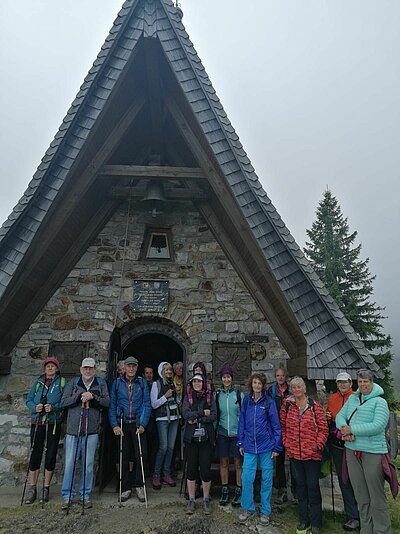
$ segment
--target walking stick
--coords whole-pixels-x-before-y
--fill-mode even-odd
[[[86,473],[87,469],[86,466],[87,456],[88,434],[88,425],[89,405],[89,401],[86,401],[85,406],[85,439],[84,460],[84,464],[82,461],[83,467],[83,485],[82,508],[82,515],[84,515],[85,503],[86,481]]]
[[[332,507],[333,519],[335,522],[335,508],[334,489],[333,468],[332,463],[332,457],[330,457],[330,471],[331,485],[331,489]]]
[[[123,506],[122,505],[122,462],[123,440],[123,411],[121,408],[120,423],[121,432],[120,437],[120,441],[119,462],[119,507]]]
[[[182,496],[183,485],[185,484],[185,488],[184,493],[186,493],[186,488],[187,482],[186,477],[187,465],[187,461],[186,448],[184,448],[183,465],[182,473],[182,477],[181,482],[179,495]]]
[[[29,475],[31,458],[32,456],[35,442],[37,429],[38,425],[38,421],[41,414],[37,413],[35,417],[34,424],[34,430],[33,437],[28,457],[28,463],[26,475],[20,504],[22,507],[24,499],[26,490],[27,483]]]
[[[48,415],[47,414],[45,415],[46,421],[45,437],[44,446],[44,463],[43,471],[42,492],[42,510],[44,506],[44,496],[45,486],[46,466],[47,446],[48,435],[49,419]]]
[[[146,487],[144,469],[142,451],[139,428],[138,426],[136,433],[138,437],[138,442],[139,452],[141,467],[143,485],[145,500],[145,504],[147,510],[148,507],[147,494]]]
[[[82,403],[80,414],[80,417],[78,427],[78,431],[76,436],[77,438],[75,451],[73,468],[71,481],[69,493],[69,497],[67,511],[67,516],[69,513],[71,505],[71,501],[72,489],[74,482],[76,467],[79,444],[80,435],[82,422],[84,410],[84,403]]]

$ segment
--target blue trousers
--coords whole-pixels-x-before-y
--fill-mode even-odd
[[[269,516],[271,513],[271,500],[273,476],[273,467],[272,450],[261,454],[244,453],[244,459],[242,475],[242,487],[241,506],[243,510],[255,511],[254,498],[254,483],[257,467],[257,462],[259,459],[262,471],[261,486],[261,512],[265,515]]]
[[[82,467],[85,460],[85,450],[86,436],[82,436],[78,437],[74,435],[67,434],[64,439],[65,453],[64,475],[63,479],[61,492],[64,500],[69,500],[71,489],[71,500],[76,496],[75,484],[76,468],[74,474],[74,480],[72,480],[72,476],[74,469],[74,463],[77,445],[78,446],[77,459],[77,464],[80,460]],[[79,496],[82,501],[84,495],[86,500],[90,498],[93,481],[94,463],[95,454],[98,442],[98,434],[92,434],[87,436],[87,452],[86,463],[85,488],[83,488],[83,467],[79,488]]]
[[[171,465],[178,427],[179,422],[178,418],[169,422],[165,420],[156,421],[159,441],[159,446],[155,461],[154,474],[160,475],[163,466],[163,476],[171,476]]]

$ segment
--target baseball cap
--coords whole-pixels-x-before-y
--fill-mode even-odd
[[[81,367],[96,367],[96,363],[94,359],[95,358],[89,357],[82,359]]]
[[[346,372],[339,372],[336,378],[336,382],[339,381],[352,381],[352,379],[350,375]]]
[[[129,357],[125,359],[125,365],[132,364],[138,365],[138,361],[135,357],[131,356],[129,356]]]

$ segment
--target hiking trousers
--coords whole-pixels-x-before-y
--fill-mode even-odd
[[[308,525],[310,520],[311,526],[320,527],[322,518],[322,500],[319,483],[320,466],[322,462],[315,460],[299,460],[291,458],[290,461],[296,483],[296,488],[299,507],[299,522]]]
[[[353,489],[351,484],[350,479],[345,483],[342,477],[342,472],[343,456],[345,453],[345,448],[338,447],[330,443],[330,449],[331,453],[334,463],[340,487],[343,499],[345,512],[348,518],[359,520],[359,513],[357,504]]]
[[[125,423],[123,427],[122,458],[122,493],[133,488],[131,487],[143,487],[144,481],[142,476],[140,454],[138,442],[138,437],[136,424],[130,423]],[[142,453],[143,465],[145,465],[147,458],[147,444],[146,431],[142,434],[139,434],[140,438]],[[134,479],[132,482],[129,468],[129,463],[133,457],[135,460],[134,475]]]
[[[391,534],[391,523],[389,514],[388,505],[384,489],[384,475],[381,460],[381,454],[362,452],[360,457],[356,457],[353,450],[346,449],[346,457],[349,475],[360,513],[360,534]]]
[[[268,517],[271,513],[271,500],[274,464],[272,457],[272,451],[258,454],[248,453],[244,452],[244,458],[242,476],[242,485],[241,506],[243,510],[247,510],[251,512],[255,512],[254,497],[254,482],[256,474],[258,460],[260,463],[262,473],[261,482],[261,489],[260,493],[261,499],[261,512]]]

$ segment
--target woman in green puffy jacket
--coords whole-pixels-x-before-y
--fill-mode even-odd
[[[384,474],[382,464],[382,454],[388,453],[385,431],[389,417],[389,410],[386,400],[382,398],[384,392],[382,388],[373,382],[373,373],[367,369],[362,369],[357,372],[358,389],[347,401],[336,417],[336,424],[342,433],[345,444],[347,465],[351,482],[359,509],[361,527],[360,534],[391,534],[391,525],[387,502],[384,490]]]

